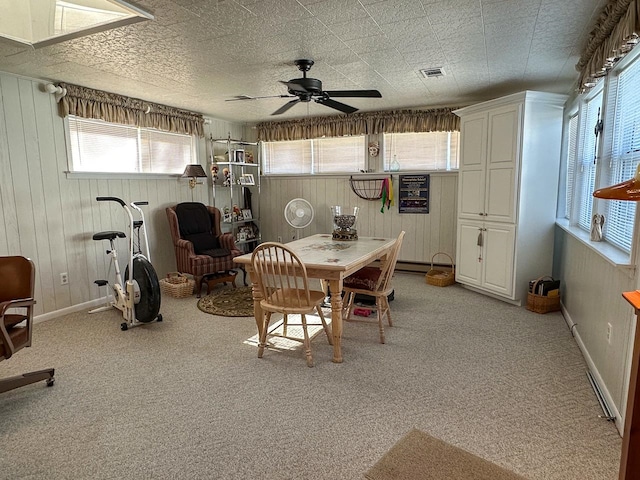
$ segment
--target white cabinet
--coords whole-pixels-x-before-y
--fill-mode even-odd
[[[460,182],[460,218],[479,219],[507,222],[515,222],[516,181],[518,172],[519,125],[521,105],[509,105],[490,112],[475,115],[461,120],[461,129],[465,132],[462,137],[461,160],[459,176]]]
[[[461,283],[487,289],[510,298],[513,293],[513,278],[515,225],[485,222],[462,221],[458,223],[458,248],[456,276],[456,280]]]
[[[258,158],[259,150],[257,143],[235,140],[230,138],[224,139],[218,139],[210,138],[212,155],[211,162],[212,177],[216,177],[213,182],[213,204],[223,213],[222,230],[233,233],[237,246],[246,253],[250,252],[261,242],[260,215],[260,163]]]
[[[513,303],[520,304],[525,301],[529,280],[552,273],[553,242],[559,171],[563,107],[567,96],[527,91],[454,111],[461,117],[461,159],[459,172],[456,265],[456,280],[470,288],[493,295]]]

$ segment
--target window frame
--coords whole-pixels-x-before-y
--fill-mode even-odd
[[[162,172],[124,172],[94,171],[74,170],[73,162],[71,128],[69,122],[71,116],[81,120],[96,121],[104,123],[108,125],[113,125],[138,129],[138,138],[140,138],[140,130],[149,130],[155,133],[159,132],[174,135],[182,135],[191,137],[191,157],[188,163],[200,163],[200,158],[202,145],[197,136],[164,131],[145,127],[140,127],[109,122],[99,119],[92,119],[69,115],[64,117],[63,122],[63,127],[65,139],[65,147],[67,163],[67,169],[64,173],[68,179],[129,179],[133,178],[146,179],[165,179],[175,177],[181,177],[183,172],[168,173]]]
[[[388,160],[385,154],[387,150],[387,136],[394,135],[404,135],[405,133],[390,132],[381,134],[382,142],[380,149],[380,160],[381,164],[379,166],[381,172],[390,173],[430,172],[458,172],[460,164],[460,131],[453,131],[449,132],[441,131],[437,131],[433,132],[405,132],[408,134],[420,135],[421,134],[448,134],[449,138],[448,142],[450,145],[450,136],[457,133],[456,158],[457,167],[441,168],[422,168],[419,166],[415,168],[402,169],[403,161],[401,160],[397,160],[400,165],[400,170],[392,170],[393,154],[390,146],[389,157]],[[451,165],[451,151],[449,147],[447,155],[448,159],[447,163]]]
[[[596,95],[601,89],[603,96],[601,114],[601,119],[604,127],[598,140],[597,161],[595,184],[596,189],[608,186],[613,142],[613,134],[616,128],[613,124],[616,99],[615,85],[619,74],[635,62],[640,62],[640,48],[636,48],[625,57],[587,94],[581,96],[577,95],[565,105],[565,120],[563,124],[563,141],[560,173],[561,177],[556,224],[586,246],[597,253],[614,266],[632,271],[635,267],[638,253],[638,238],[640,234],[640,215],[637,207],[634,221],[630,253],[611,243],[604,236],[601,242],[590,241],[590,233],[577,225],[577,218],[579,207],[578,197],[574,193],[570,218],[565,218],[564,213],[566,206],[566,176],[568,172],[568,163],[569,119],[575,111],[579,111],[580,119],[578,130],[578,149],[581,156],[585,141],[582,131],[593,136],[592,126],[587,125],[585,130],[582,124],[584,122],[583,111],[585,103]],[[605,213],[605,225],[608,209],[607,200],[592,197],[593,213]],[[578,189],[574,180],[574,191]]]
[[[287,141],[275,142],[260,142],[261,154],[261,175],[268,177],[282,177],[291,176],[295,177],[312,176],[346,176],[360,173],[364,170],[368,170],[369,166],[368,151],[368,135],[347,135],[342,137],[324,137],[309,139]],[[333,139],[335,138],[339,139],[346,138],[357,138],[362,140],[361,150],[363,162],[362,164],[363,168],[358,170],[352,171],[318,172],[314,172],[314,155],[317,148],[314,143],[322,141],[324,139]],[[267,167],[268,156],[266,150],[268,144],[283,143],[288,142],[309,142],[310,166],[310,171],[298,173],[294,172],[271,173]]]

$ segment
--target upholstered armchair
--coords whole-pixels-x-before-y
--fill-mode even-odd
[[[194,202],[186,202],[166,208],[167,215],[175,251],[177,268],[179,272],[193,275],[198,289],[204,275],[227,271],[238,268],[232,258],[244,254],[236,247],[234,238],[231,233],[221,233],[221,213],[217,208]]]

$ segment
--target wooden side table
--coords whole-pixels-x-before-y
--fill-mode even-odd
[[[203,275],[198,290],[197,298],[201,298],[201,291],[204,284],[208,285],[207,286],[207,296],[209,293],[213,286],[219,283],[223,283],[230,282],[233,288],[236,288],[235,282],[235,278],[237,274],[237,271],[229,270],[231,271],[226,271],[207,274]]]

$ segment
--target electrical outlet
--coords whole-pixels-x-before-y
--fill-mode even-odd
[[[68,277],[68,273],[66,272],[62,272],[64,273],[60,273],[60,285],[67,285],[69,282]]]
[[[282,243],[282,236],[278,236],[277,238],[277,242]]]
[[[607,323],[607,331],[606,335],[607,341],[610,345],[611,343],[612,326],[611,323]]]

